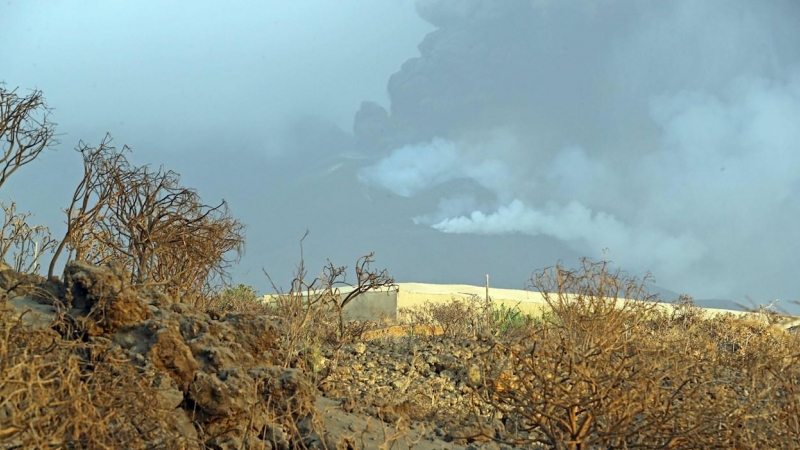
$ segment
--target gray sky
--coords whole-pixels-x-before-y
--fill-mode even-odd
[[[298,256],[298,240],[307,228],[306,261],[313,270],[326,260],[351,265],[360,254],[375,250],[379,263],[402,281],[480,284],[486,272],[497,286],[521,288],[533,270],[562,261],[571,266],[580,257],[607,258],[636,275],[651,270],[659,286],[699,298],[788,302],[800,298],[800,50],[800,5],[794,1],[715,1],[679,0],[668,2],[507,0],[411,0],[303,2],[4,2],[0,7],[0,78],[10,86],[42,89],[55,112],[63,145],[14,177],[4,191],[59,234],[63,231],[59,211],[80,174],[79,159],[70,149],[81,139],[95,143],[107,132],[134,149],[133,163],[165,164],[210,202],[224,198],[247,225],[247,255],[234,274],[237,280],[268,290],[262,267],[285,287]]]

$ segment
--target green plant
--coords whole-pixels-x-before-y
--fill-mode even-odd
[[[212,308],[226,312],[238,312],[265,311],[266,308],[263,302],[259,297],[258,293],[254,287],[242,284],[225,288],[222,292],[218,294],[210,302]]]
[[[510,307],[503,303],[492,308],[492,317],[493,327],[500,333],[506,333],[510,331],[519,329],[529,323],[533,320],[531,315],[527,315],[520,310],[518,304],[513,307]]]

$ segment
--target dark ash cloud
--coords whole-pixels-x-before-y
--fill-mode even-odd
[[[597,258],[605,256],[636,273],[652,270],[660,283],[702,297],[796,299],[800,286],[795,275],[800,266],[800,195],[800,26],[800,5],[793,1],[749,2],[643,2],[420,0],[416,6],[421,17],[437,27],[420,45],[421,56],[407,61],[389,80],[390,112],[365,104],[356,116],[355,139],[383,159],[359,171],[360,182],[404,197],[423,198],[436,190],[440,197],[436,207],[413,215],[414,223],[448,234],[544,236],[563,243],[572,251]],[[491,198],[488,204],[462,188],[465,180]]]

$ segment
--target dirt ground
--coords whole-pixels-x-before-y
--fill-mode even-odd
[[[321,396],[317,398],[316,405],[324,420],[326,430],[336,436],[351,436],[356,448],[368,449],[373,448],[390,448],[400,450],[410,449],[427,450],[453,450],[464,449],[467,447],[449,442],[431,432],[430,428],[420,424],[412,424],[408,427],[388,424],[377,418],[364,414],[357,414],[345,412],[342,408],[341,401],[333,400]]]

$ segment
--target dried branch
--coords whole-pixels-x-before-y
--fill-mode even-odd
[[[228,271],[241,255],[244,243],[243,224],[230,216],[225,202],[212,206],[204,204],[195,190],[180,186],[180,175],[160,167],[154,171],[148,166],[131,166],[126,157],[127,147],[117,152],[107,136],[98,147],[89,147],[83,144],[78,148],[84,159],[84,176],[74,192],[70,207],[65,210],[69,226],[63,243],[58,252],[67,247],[74,258],[98,264],[119,263],[131,276],[131,282],[143,286],[161,286],[173,297],[191,303],[204,302],[214,289],[229,281]]]
[[[0,84],[0,188],[6,182],[8,178],[21,167],[31,162],[45,149],[57,143],[54,139],[55,124],[49,121],[50,110],[43,99],[41,91],[33,91],[28,96],[20,97],[15,89],[8,91]]]
[[[0,201],[0,206],[4,212],[4,218],[0,232],[0,261],[5,262],[9,252],[13,251],[11,268],[21,273],[33,273],[39,270],[39,259],[42,254],[52,250],[59,242],[52,239],[48,227],[39,225],[32,226],[27,223],[32,213],[20,214],[16,212],[16,203],[6,204]]]

